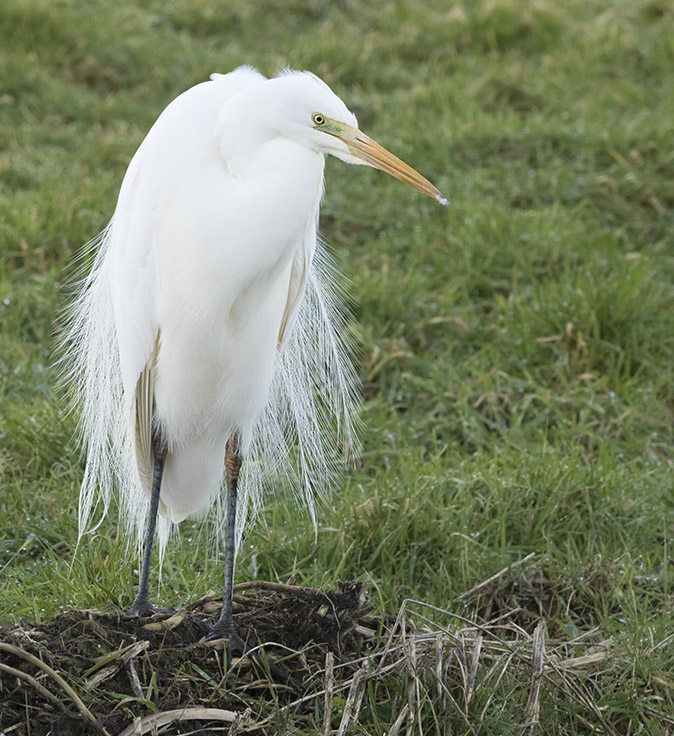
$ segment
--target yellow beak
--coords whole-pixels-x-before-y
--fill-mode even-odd
[[[354,135],[338,135],[348,146],[352,154],[361,159],[369,165],[380,170],[413,187],[419,191],[434,198],[441,204],[446,206],[450,203],[439,190],[424,177],[415,170],[370,138],[358,130],[351,129]]]

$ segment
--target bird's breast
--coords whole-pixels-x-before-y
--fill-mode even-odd
[[[221,167],[212,165],[195,180],[186,182],[158,225],[159,239],[157,313],[161,335],[155,393],[157,412],[170,440],[178,445],[201,433],[216,439],[235,429],[244,430],[252,425],[264,407],[274,371],[280,326],[288,298],[293,259],[301,249],[314,249],[317,213],[322,191],[323,157],[289,143],[268,146],[247,169],[246,176],[233,177]]]
[[[185,181],[170,202],[166,203],[157,223],[161,248],[159,271],[161,297],[181,300],[188,313],[209,308],[221,312],[252,290],[267,288],[292,260],[298,249],[303,247],[308,233],[315,230],[322,190],[324,157],[288,141],[270,141],[252,158],[247,168],[234,176],[215,160],[196,176]]]

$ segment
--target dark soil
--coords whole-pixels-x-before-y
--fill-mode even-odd
[[[205,638],[219,614],[221,601],[208,596],[175,614],[158,614],[143,620],[129,614],[71,610],[37,626],[26,624],[0,632],[0,731],[8,736],[81,736],[100,732],[115,736],[134,723],[134,718],[190,706],[224,709],[243,713],[250,708],[254,717],[262,712],[259,707],[298,699],[305,690],[321,687],[315,676],[324,669],[327,651],[333,653],[336,665],[358,658],[365,639],[376,632],[379,623],[367,618],[365,596],[359,583],[343,583],[333,592],[259,582],[234,599],[235,622],[240,635],[251,646],[263,643],[261,662],[251,662],[251,657],[234,658],[230,672],[225,671],[224,641],[207,642]],[[211,732],[208,720],[174,723],[171,733],[231,733],[236,727],[219,722]]]

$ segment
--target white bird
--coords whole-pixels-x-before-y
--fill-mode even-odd
[[[351,415],[355,398],[354,373],[338,332],[340,313],[333,296],[334,273],[317,239],[317,222],[323,189],[324,155],[329,153],[349,163],[373,165],[444,204],[448,202],[430,182],[358,130],[357,119],[323,81],[310,73],[286,71],[269,80],[248,66],[191,88],[169,104],[149,132],[127,168],[112,221],[95,242],[95,261],[72,308],[65,341],[69,368],[81,409],[80,429],[88,457],[80,498],[80,535],[91,529],[90,516],[100,502],[106,513],[113,493],[121,495],[121,514],[140,545],[146,527],[139,592],[130,610],[141,616],[155,610],[148,600],[150,562],[158,511],[160,555],[173,524],[220,503],[223,480],[227,500],[217,508],[225,520],[225,579],[223,608],[213,633],[241,645],[232,619],[232,584],[235,552],[237,492],[241,461],[244,509],[259,507],[262,484],[274,472],[291,475],[308,501],[330,469],[337,444],[331,426],[348,442],[351,437]]]

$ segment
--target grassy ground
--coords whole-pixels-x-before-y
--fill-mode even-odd
[[[619,0],[613,3],[498,0],[470,3],[406,0],[388,4],[304,0],[218,3],[202,1],[129,3],[5,0],[0,7],[0,559],[0,617],[42,620],[65,608],[130,603],[136,577],[112,517],[83,545],[70,569],[77,538],[76,503],[82,468],[72,442],[74,427],[49,368],[67,268],[80,246],[102,228],[112,214],[123,172],[137,146],[167,100],[210,74],[250,62],[269,75],[282,65],[313,70],[324,78],[357,114],[362,128],[428,176],[453,202],[447,211],[380,173],[329,162],[321,228],[352,282],[361,339],[365,405],[362,458],[320,510],[317,538],[309,518],[290,503],[274,502],[247,538],[239,558],[237,577],[285,580],[298,573],[306,585],[329,586],[339,578],[363,579],[379,611],[397,609],[407,596],[471,616],[490,617],[522,605],[529,633],[543,614],[551,634],[560,638],[586,632],[613,641],[613,654],[592,692],[603,721],[582,708],[560,708],[553,689],[543,686],[540,719],[543,733],[673,733],[663,716],[674,706],[673,573],[674,249],[674,10],[665,0]],[[220,586],[221,566],[193,541],[198,525],[185,523],[180,540],[167,555],[161,597],[183,603]],[[502,684],[466,715],[465,733],[514,733],[522,719],[528,692]],[[481,589],[468,606],[459,595],[532,552],[532,558]],[[369,711],[357,732],[383,734],[391,725]],[[443,733],[431,719],[425,733]]]

